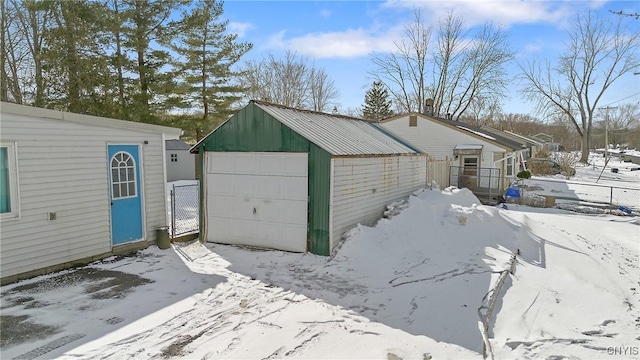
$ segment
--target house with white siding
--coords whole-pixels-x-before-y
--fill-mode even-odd
[[[146,247],[155,240],[155,229],[167,224],[165,149],[165,139],[178,139],[182,131],[176,128],[70,113],[7,103],[0,103],[0,272],[4,283],[84,263],[116,253]]]
[[[418,113],[408,113],[395,116],[380,121],[381,126],[392,133],[428,155],[429,161],[444,161],[453,163],[448,174],[449,182],[440,186],[448,185],[468,188],[481,198],[493,198],[499,196],[515,177],[521,168],[521,163],[529,150],[525,141],[518,141],[499,134],[489,132],[473,125]]]
[[[426,176],[426,155],[388,134],[378,124],[350,117],[296,109],[254,100],[222,124],[192,148],[192,152],[198,153],[201,178],[200,234],[203,241],[252,246],[298,252],[310,252],[320,255],[329,255],[340,242],[344,233],[358,224],[373,225],[382,215],[388,203],[408,197],[412,192],[425,186]]]
[[[165,141],[166,159],[167,181],[170,182],[181,180],[194,180],[196,177],[196,156],[190,153],[191,146],[183,140],[179,139],[170,139]]]

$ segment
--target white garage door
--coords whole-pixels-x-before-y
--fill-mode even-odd
[[[299,252],[306,252],[307,226],[308,162],[307,153],[206,152],[207,162],[206,174],[207,200],[207,241],[214,242],[262,247]]]

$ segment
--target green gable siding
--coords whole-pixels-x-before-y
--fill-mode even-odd
[[[281,123],[252,103],[241,110],[214,132],[209,135],[201,145],[207,151],[250,152],[308,152],[310,142]]]
[[[331,155],[327,152],[292,130],[252,103],[250,103],[205,139],[199,146],[199,155],[206,151],[237,152],[308,152],[308,177],[309,181],[308,250],[314,254],[323,255],[330,255],[329,242],[329,204],[330,182],[330,163]],[[200,157],[200,166],[203,166],[204,157]],[[201,233],[206,230],[202,228],[203,221],[201,221]],[[206,205],[203,201],[201,207]]]

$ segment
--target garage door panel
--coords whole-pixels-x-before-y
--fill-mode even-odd
[[[213,219],[211,225],[221,230],[216,235],[215,242],[236,245],[245,245],[300,252],[306,251],[306,243],[296,240],[301,238],[306,239],[306,226],[298,225],[258,222],[247,220],[225,219]]]
[[[266,199],[293,199],[306,200],[306,195],[308,183],[306,178],[300,177],[266,176],[245,175],[241,176],[230,174],[212,174],[207,178],[208,194],[213,195],[232,195],[244,197],[254,197]]]
[[[222,196],[208,197],[208,203],[213,201],[217,202],[215,206],[209,206],[209,215],[218,217],[229,218],[243,218],[242,214],[251,214],[254,206],[249,198],[244,199],[231,196],[227,196],[221,195]],[[248,219],[248,215],[244,217]]]
[[[307,177],[307,172],[306,167],[308,163],[306,153],[207,153],[207,173],[211,174],[215,173],[222,174],[247,174],[289,176],[296,176]],[[286,154],[285,158],[281,154]]]
[[[207,241],[265,247],[293,251],[306,251],[308,198],[308,161],[306,153],[206,153],[207,159]]]
[[[306,196],[308,184],[307,179],[302,177],[264,176],[255,177],[255,195],[264,199],[273,199],[306,200]]]
[[[265,200],[256,204],[255,205],[256,213],[252,218],[259,221],[263,221],[272,223],[287,224],[297,224],[306,223],[307,215],[307,206],[306,202],[299,201],[285,200],[275,202],[269,200]]]
[[[229,196],[218,196],[214,197],[208,197],[208,202],[212,201],[216,201],[216,206],[211,206],[209,215],[215,217],[231,219],[240,219],[256,221],[263,221],[286,224],[295,224],[305,222],[307,217],[307,205],[306,201],[292,200],[247,199],[245,199]]]

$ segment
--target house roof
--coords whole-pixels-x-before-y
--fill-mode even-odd
[[[380,121],[380,123],[384,123],[406,117],[410,115],[415,115],[425,119],[433,121],[465,133],[472,134],[477,138],[482,138],[485,140],[503,147],[505,147],[514,151],[523,150],[526,146],[523,141],[517,141],[510,139],[503,135],[499,134],[495,134],[485,130],[477,126],[457,121],[450,120],[418,113],[404,113],[406,114],[397,115]]]
[[[183,133],[181,129],[177,128],[124,120],[67,112],[3,102],[1,104],[1,112],[4,113],[43,118],[54,120],[71,122],[89,125],[139,131],[153,133],[159,133],[164,134],[170,138],[177,138]]]
[[[553,136],[543,133],[538,133],[538,134],[531,136],[535,139],[540,141],[544,143],[552,142],[553,140]]]
[[[189,144],[182,140],[178,139],[173,139],[169,140],[165,140],[165,146],[166,150],[188,150],[192,147]]]
[[[513,141],[521,143],[527,146],[538,146],[542,145],[538,142],[517,134],[489,127],[483,126],[481,129],[486,132],[496,135],[504,137]]]
[[[506,133],[512,135],[525,140],[526,141],[527,141],[533,145],[537,146],[541,146],[544,144],[543,143],[531,137],[518,134],[505,130],[503,131]]]
[[[404,154],[421,153],[417,149],[399,139],[392,136],[374,122],[347,116],[292,108],[257,100],[251,100],[252,103],[295,132],[323,149],[332,155],[343,156],[347,155]],[[194,146],[190,151],[195,152],[199,146],[208,136]],[[226,121],[232,121],[232,118]]]

